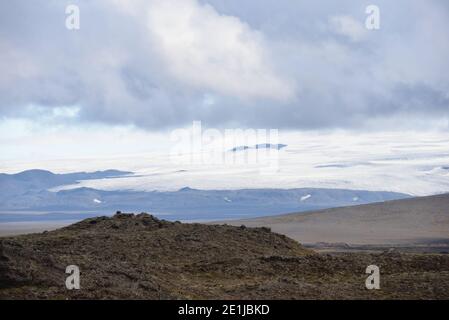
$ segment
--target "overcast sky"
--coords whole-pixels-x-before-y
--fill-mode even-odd
[[[308,141],[298,141],[302,131],[317,135],[323,146],[344,130],[350,136],[365,133],[379,135],[383,141],[412,132],[422,134],[419,144],[421,151],[448,138],[449,126],[449,3],[444,0],[349,1],[345,0],[296,1],[288,0],[71,0],[17,0],[0,2],[0,172],[39,167],[50,168],[50,160],[60,163],[59,159],[102,159],[152,152],[166,152],[172,149],[171,132],[191,126],[193,121],[202,121],[203,128],[233,129],[237,128],[278,129],[290,137],[281,143],[307,145]],[[367,5],[376,5],[380,10],[380,30],[368,30],[365,25]],[[80,10],[80,30],[69,30],[66,26],[66,6],[76,4]],[[114,165],[100,160],[97,169]],[[428,140],[425,132],[438,132]],[[71,169],[80,165],[80,160],[75,160]]]
[[[362,128],[369,126],[381,130],[388,126],[396,127],[416,122],[421,124],[447,123],[449,112],[449,6],[445,0],[361,1],[221,0],[105,1],[17,0],[0,2],[0,116],[4,119],[48,119],[52,117],[78,124],[99,123],[114,125],[133,125],[153,131],[187,125],[194,120],[202,120],[205,125],[222,127],[237,126],[289,129]],[[65,6],[71,2],[80,6],[81,30],[71,31],[65,27]],[[380,30],[365,29],[366,7],[369,3],[380,7]]]

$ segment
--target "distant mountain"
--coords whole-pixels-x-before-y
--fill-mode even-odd
[[[0,194],[0,201],[5,201],[13,199],[20,200],[16,197],[37,194],[41,195],[46,193],[48,189],[58,186],[78,183],[79,181],[86,180],[110,178],[114,178],[132,174],[132,172],[113,170],[90,172],[81,172],[62,174],[56,174],[45,170],[33,169],[14,174],[0,174],[0,190],[2,191]],[[4,207],[2,204],[0,207]]]
[[[266,143],[264,144],[257,144],[253,146],[241,146],[235,147],[228,151],[234,152],[241,151],[242,151],[250,149],[274,149],[279,150],[288,146],[284,144],[274,144]]]
[[[0,173],[0,188],[1,186],[3,191],[7,185],[5,184],[16,185],[30,186],[38,188],[48,188],[62,185],[75,183],[81,180],[86,180],[110,178],[133,174],[132,172],[114,170],[110,170],[91,172],[81,172],[62,174],[56,174],[46,170],[35,169],[13,174]]]
[[[177,191],[167,191],[163,192],[155,191],[149,192],[124,190],[110,191],[99,190],[85,187],[51,192],[49,188],[66,184],[72,184],[86,179],[117,178],[131,173],[120,171],[112,170],[89,173],[56,174],[41,170],[32,170],[14,175],[0,175],[0,186],[4,191],[0,196],[0,222],[14,221],[49,220],[84,217],[86,213],[92,214],[118,211],[148,211],[166,218],[176,220],[184,220],[199,219],[203,220],[224,219],[236,219],[240,218],[279,214],[295,211],[306,211],[407,198],[406,194],[387,192],[376,192],[355,190],[303,188],[299,189],[251,189],[229,190],[197,190],[189,187],[185,187]],[[15,214],[20,211],[29,212],[52,213],[39,215],[31,214]],[[75,217],[67,214],[71,212],[77,212]]]

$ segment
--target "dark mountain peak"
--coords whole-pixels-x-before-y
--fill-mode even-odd
[[[250,149],[250,147],[245,145],[246,146],[241,146],[235,147],[230,150],[232,152],[241,151],[245,150]]]
[[[275,149],[279,150],[288,146],[285,144],[276,144],[264,143],[262,144],[257,144],[253,146],[245,146],[247,145],[235,147],[228,151],[234,152],[243,151],[250,149]]]
[[[43,178],[48,177],[56,175],[50,171],[46,170],[38,169],[30,169],[32,170],[27,170],[11,175],[17,177],[30,179]]]
[[[114,178],[128,175],[133,174],[133,172],[116,170],[114,169],[109,169],[109,170],[90,172],[78,172],[65,174],[66,177],[76,180],[86,180],[101,179]]]
[[[26,170],[18,173],[12,174],[7,175],[13,177],[31,179],[38,179],[42,178],[43,179],[49,177],[60,177],[75,178],[77,177],[85,179],[91,179],[102,178],[115,177],[133,174],[133,172],[127,171],[122,171],[114,169],[110,169],[101,171],[89,172],[83,172],[65,173],[57,174],[52,172],[48,170],[40,169],[29,169],[31,170]]]
[[[65,190],[61,190],[57,192],[58,194],[73,195],[79,195],[86,194],[84,195],[98,194],[104,192],[102,191],[97,189],[86,187],[80,187],[78,188],[69,189]]]
[[[195,191],[196,189],[191,188],[187,186],[188,187],[184,187],[178,190],[180,192]]]
[[[254,149],[275,149],[279,150],[285,147],[287,147],[287,145],[283,144],[275,144],[265,143],[263,144],[259,144],[255,145]]]
[[[132,174],[134,173],[129,171],[124,171],[113,169],[108,169],[106,170],[97,171],[90,173],[90,174],[94,175],[113,176],[118,176]],[[88,172],[86,173],[89,174]]]

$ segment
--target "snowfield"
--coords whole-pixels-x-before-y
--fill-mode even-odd
[[[90,171],[111,168],[133,171],[136,175],[115,179],[101,179],[84,181],[79,184],[61,187],[56,190],[84,187],[106,190],[174,191],[187,186],[194,189],[213,190],[255,188],[335,188],[377,191],[391,191],[420,196],[449,192],[449,134],[444,132],[396,132],[377,134],[356,134],[349,132],[340,131],[331,133],[295,132],[280,132],[279,142],[288,145],[282,149],[258,150],[241,150],[237,152],[229,152],[233,147],[227,145],[218,152],[210,153],[211,146],[206,146],[202,153],[173,155],[170,149],[171,144],[167,142],[166,150],[148,153],[122,154],[112,157],[87,157],[80,159],[66,159],[33,161],[31,166],[39,167],[61,173],[73,171],[73,169]],[[29,168],[31,164],[25,163],[3,161],[2,172],[15,172]]]

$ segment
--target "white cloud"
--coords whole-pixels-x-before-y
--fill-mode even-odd
[[[270,63],[268,44],[261,33],[253,30],[236,17],[221,15],[212,7],[208,5],[200,5],[194,0],[178,1],[168,0],[151,2],[148,11],[148,26],[150,33],[155,39],[155,43],[161,56],[167,65],[169,72],[180,81],[187,84],[198,88],[211,90],[223,94],[241,97],[256,97],[271,98],[283,100],[291,98],[294,93],[292,84],[274,71]]]
[[[347,37],[352,41],[356,42],[360,41],[364,39],[367,33],[367,31],[362,22],[357,20],[351,16],[345,15],[339,15],[329,18],[329,25],[332,31],[337,34]]]
[[[4,40],[0,39],[0,50],[1,54],[0,65],[0,70],[3,70],[0,73],[0,88],[9,84],[14,81],[31,78],[35,76],[40,72],[39,68],[33,61],[29,59],[27,53],[21,51],[17,49],[13,46]]]
[[[395,2],[380,0],[376,3],[382,10],[382,30],[372,31],[364,30],[365,6],[353,0],[335,1],[325,0],[320,5],[307,2],[283,0],[267,0],[262,7],[258,1],[222,0],[101,0],[97,1],[77,0],[81,10],[81,29],[73,33],[64,27],[64,1],[18,0],[0,2],[0,117],[35,118],[35,111],[26,107],[31,104],[50,109],[66,106],[79,106],[79,111],[70,119],[70,114],[56,110],[56,117],[87,123],[134,125],[154,131],[186,125],[197,119],[211,126],[279,128],[364,128],[374,122],[377,129],[385,129],[384,123],[399,119],[394,127],[408,127],[411,119],[427,122],[443,119],[448,127],[449,79],[449,59],[448,31],[449,13],[447,5],[440,0],[420,1],[399,0]]]
[[[79,107],[56,107],[52,109],[52,116],[57,119],[60,118],[67,118],[71,119],[75,118],[79,115],[80,109]]]

